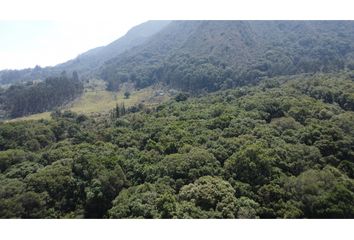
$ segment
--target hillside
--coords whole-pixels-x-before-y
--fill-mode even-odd
[[[147,41],[150,37],[170,23],[170,21],[149,21],[134,27],[128,31],[126,35],[106,46],[94,49],[82,54],[75,59],[53,67],[42,68],[37,65],[34,69],[14,70],[0,71],[0,119],[16,118],[28,115],[42,113],[48,111],[52,111],[56,108],[66,106],[84,91],[79,91],[72,94],[59,93],[59,89],[63,89],[67,92],[75,91],[76,84],[64,81],[56,83],[56,89],[51,89],[47,88],[50,79],[58,79],[62,73],[74,73],[81,77],[79,85],[84,85],[84,83],[94,79],[98,69],[105,61]],[[99,101],[94,103],[86,102],[92,106],[85,106],[73,107],[75,111],[87,113],[88,109],[92,111],[102,112],[105,107],[109,109],[112,105],[115,105],[115,101],[109,100],[107,106],[98,106],[108,101]],[[102,97],[108,98],[113,93],[105,93]],[[59,97],[64,98],[59,101],[52,100]],[[1,85],[5,85],[3,90]],[[37,115],[33,117],[38,117],[42,115]],[[48,114],[43,116],[48,117]]]
[[[60,74],[64,70],[68,72],[77,71],[83,78],[100,77],[107,81],[109,90],[116,90],[122,82],[133,81],[139,89],[157,82],[161,82],[173,87],[189,91],[194,89],[212,91],[224,88],[255,82],[264,77],[320,72],[331,72],[347,68],[354,69],[353,41],[354,37],[354,21],[149,21],[131,29],[126,35],[106,46],[93,49],[80,55],[76,58],[53,67],[18,70],[8,70],[0,72],[0,83],[4,84],[41,79]]]
[[[35,113],[41,113],[0,123],[0,218],[214,218],[354,218],[354,21],[167,21],[146,23],[132,30],[125,36],[105,48],[97,48],[52,69],[69,70],[44,79],[0,88],[0,113],[6,117],[15,117]],[[42,68],[25,70],[30,75],[36,72],[40,77]],[[21,71],[14,71],[15,78],[23,80]],[[82,76],[71,70],[82,67]]]
[[[143,43],[153,35],[169,24],[169,21],[148,21],[132,28],[127,34],[106,46],[96,48],[79,55],[77,58],[55,66],[51,67],[42,68],[38,66],[32,69],[16,70],[8,70],[0,71],[0,84],[17,83],[41,79],[43,80],[48,77],[58,75],[63,71],[70,72],[77,71],[81,77],[89,78],[102,63],[111,58],[116,56],[125,51]]]
[[[13,85],[6,89],[0,91],[0,108],[1,112],[0,119],[13,118],[49,111],[66,104],[72,101],[83,93],[83,85],[78,76],[77,72],[73,73],[72,77],[67,76],[66,72],[63,72],[60,76],[50,77],[43,81],[39,82],[29,82],[26,84]]]
[[[55,108],[64,111],[71,111],[78,114],[85,114],[89,116],[94,116],[107,115],[112,109],[118,105],[123,105],[128,108],[138,105],[142,103],[148,106],[155,106],[169,99],[173,95],[159,86],[145,88],[140,90],[136,90],[130,86],[123,85],[120,90],[116,92],[108,91],[106,89],[106,83],[102,80],[93,79],[84,84],[84,89],[82,94],[66,104],[57,107]],[[6,118],[4,120],[12,122],[18,121],[31,120],[50,119],[51,111],[50,111],[24,116],[10,119]],[[129,98],[125,98],[124,94],[127,90],[130,94]]]
[[[109,86],[113,89],[117,88],[121,82],[131,81],[135,83],[137,87],[145,87],[157,82],[162,82],[172,87],[192,92],[205,90],[210,91],[247,84],[254,83],[263,78],[282,75],[290,75],[302,73],[331,72],[349,68],[353,69],[354,49],[354,21],[174,21],[155,35],[147,42],[108,61],[103,65],[100,71],[102,78],[109,82]]]
[[[200,97],[177,97],[156,107],[143,106],[127,111],[120,109],[120,114],[94,118],[69,112],[55,112],[52,120],[30,121],[0,124],[0,218],[354,218],[354,212],[354,83],[347,73],[334,74],[317,74],[313,76],[300,75],[262,80],[255,86],[249,86],[210,93]]]
[[[38,66],[33,69],[0,71],[0,83],[4,84],[41,79],[57,75],[64,71],[71,72],[76,70],[83,79],[102,78],[108,82],[108,90],[117,90],[122,82],[133,82],[138,89],[157,83],[162,83],[168,86],[191,92],[212,91],[247,84],[252,84],[265,77],[303,73],[330,72],[346,69],[354,69],[354,32],[354,21],[149,21],[131,29],[125,36],[104,47],[98,47],[80,55],[74,59],[54,67],[42,68]]]
[[[65,63],[55,66],[55,69],[69,71],[75,70],[84,75],[91,74],[95,73],[98,68],[106,61],[112,58],[117,56],[123,52],[127,50],[131,49],[143,43],[148,39],[166,26],[171,22],[169,21],[164,21],[149,21],[134,27],[127,32],[127,34],[115,41],[106,46],[93,49],[81,54],[76,58]]]

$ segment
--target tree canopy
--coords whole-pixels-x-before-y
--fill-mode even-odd
[[[106,115],[95,117],[69,112],[54,111],[50,120],[24,121],[0,123],[0,217],[5,218],[353,218],[354,186],[354,114],[351,107],[353,103],[350,97],[354,92],[354,84],[350,76],[351,72],[343,72],[336,74],[298,75],[294,77],[281,77],[265,79],[253,86],[244,86],[199,96],[190,96],[182,101],[176,97],[157,106],[146,106],[122,112],[119,105]]]

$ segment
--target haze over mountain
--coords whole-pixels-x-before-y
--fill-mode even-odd
[[[81,77],[101,77],[109,83],[108,87],[111,91],[117,89],[122,82],[130,81],[140,88],[159,82],[185,90],[203,90],[212,91],[225,87],[253,82],[263,77],[269,77],[279,75],[288,75],[300,73],[327,72],[345,68],[353,62],[354,36],[354,23],[350,21],[345,22],[335,21],[167,21],[149,21],[131,29],[125,36],[104,47],[98,47],[80,55],[74,59],[51,68],[39,68],[16,71],[0,71],[0,82],[5,83],[42,79],[59,73],[63,71],[77,71]]]
[[[28,81],[41,79],[43,80],[48,77],[57,75],[64,71],[72,72],[73,71],[77,71],[82,76],[88,76],[92,73],[105,61],[125,51],[142,43],[169,23],[169,21],[148,21],[132,28],[127,34],[106,46],[96,48],[81,54],[76,58],[52,67],[41,68],[38,66],[32,69],[14,70],[8,70],[0,71],[0,83],[4,84]]]
[[[99,66],[100,66],[106,61],[116,56],[125,51],[130,49],[143,43],[153,35],[158,32],[168,24],[171,22],[169,21],[164,21],[149,21],[134,27],[126,33],[127,34],[106,46],[96,48],[79,55],[78,57],[65,63],[57,65],[55,68],[62,70],[69,71],[75,70],[82,74],[95,72]]]
[[[63,72],[79,74],[81,80],[88,80],[92,78],[101,79],[107,82],[107,91],[117,91],[123,83],[129,82],[139,89],[159,83],[166,86],[194,94],[256,83],[262,79],[277,76],[307,73],[311,74],[320,72],[325,73],[334,72],[346,69],[354,69],[354,21],[195,21],[149,21],[131,29],[126,35],[106,46],[93,49],[84,53],[73,59],[54,67],[7,71],[0,72],[0,83],[16,83],[34,80],[44,80],[50,77],[57,77]],[[15,109],[19,108],[10,104],[12,92],[8,92],[2,96],[3,109]],[[23,108],[20,112],[10,114],[17,117],[22,113],[32,113]],[[18,99],[22,92],[15,91]],[[37,108],[44,111],[52,108]],[[54,107],[59,105],[49,105]]]
[[[206,90],[213,91],[221,88],[254,82],[263,77],[269,77],[279,75],[288,75],[300,73],[329,72],[343,69],[353,62],[354,36],[354,22],[326,21],[174,21],[151,38],[148,42],[122,54],[117,57],[106,62],[100,70],[100,76],[116,87],[122,82],[133,81],[139,87],[147,86],[157,82],[163,82],[171,86],[190,91]]]

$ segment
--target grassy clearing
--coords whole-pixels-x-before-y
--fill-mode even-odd
[[[44,119],[48,119],[52,118],[50,116],[50,112],[42,112],[44,113],[40,113],[27,116],[17,118],[5,121],[8,122],[20,121],[31,120],[37,120]]]
[[[89,115],[96,113],[107,113],[118,104],[123,104],[128,107],[141,103],[151,106],[156,105],[160,103],[169,99],[168,94],[160,95],[157,93],[162,88],[156,87],[150,87],[139,90],[135,90],[132,86],[127,84],[122,86],[122,88],[117,92],[110,92],[105,90],[105,82],[98,80],[91,80],[85,84],[85,91],[83,95],[69,104],[61,108],[63,110],[70,110],[77,113],[81,113]],[[46,119],[50,119],[50,112],[43,112],[45,113],[36,114],[10,120],[10,121],[33,120]],[[131,94],[129,98],[125,100],[124,93],[128,90]]]

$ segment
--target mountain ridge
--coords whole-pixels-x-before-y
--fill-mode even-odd
[[[62,63],[60,63],[52,67],[41,68],[38,64],[35,68],[29,68],[17,70],[4,70],[0,71],[0,84],[10,84],[41,79],[43,80],[48,77],[59,75],[63,71],[71,72],[76,71],[81,75],[79,76],[87,77],[91,76],[95,69],[108,59],[140,44],[141,44],[154,34],[171,22],[168,20],[152,20],[140,24],[132,28],[124,35],[106,46],[97,47],[80,54],[75,58]]]
[[[230,85],[226,80],[231,81],[233,86],[254,82],[263,77],[272,77],[278,75],[290,75],[294,74],[337,71],[346,67],[346,63],[353,61],[354,21],[345,22],[311,21],[174,21],[155,35],[146,43],[117,56],[108,61],[101,67],[100,76],[105,80],[109,82],[113,89],[118,86],[120,82],[132,81],[139,87],[144,87],[161,81],[183,90],[191,91],[195,89],[213,91]],[[215,75],[214,79],[208,79],[207,75]],[[183,78],[188,75],[188,80]]]
[[[29,70],[23,75],[21,71],[8,72],[16,79],[31,80],[42,78],[46,78],[66,72],[74,72],[79,74],[81,80],[86,81],[96,78],[106,80],[107,90],[115,92],[120,89],[124,83],[128,83],[138,90],[157,84],[164,87],[188,92],[193,95],[246,85],[256,85],[260,80],[274,77],[301,74],[328,73],[354,69],[354,21],[214,21],[150,21],[134,27],[126,35],[106,46],[93,49],[80,55],[75,59],[51,68],[43,69],[39,67]],[[2,102],[6,103],[10,93],[6,90],[2,90]]]

